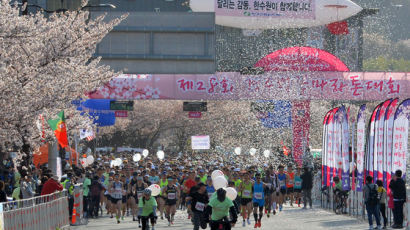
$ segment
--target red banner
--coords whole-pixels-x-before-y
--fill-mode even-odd
[[[128,112],[126,111],[115,111],[115,117],[128,117]]]
[[[192,111],[188,113],[188,117],[191,118],[201,118],[202,116],[202,114],[203,113],[199,112]]]
[[[293,155],[294,159],[298,166],[302,167],[303,159],[302,159],[304,152],[309,146],[309,139],[310,117],[310,101],[293,101],[292,110],[292,116],[293,138]]]

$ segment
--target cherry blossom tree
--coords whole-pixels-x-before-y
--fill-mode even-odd
[[[0,0],[0,108],[0,136],[2,144],[8,142],[20,146],[34,146],[38,144],[40,135],[36,125],[36,120],[39,114],[43,115],[46,120],[53,118],[60,110],[69,109],[71,100],[83,95],[88,91],[93,90],[119,73],[114,73],[108,66],[100,65],[100,59],[92,56],[95,51],[96,46],[125,16],[110,21],[104,20],[104,15],[90,20],[88,11],[70,11],[52,14],[47,16],[40,12],[28,15],[21,15],[21,8],[7,0]],[[72,126],[76,123],[73,118]]]

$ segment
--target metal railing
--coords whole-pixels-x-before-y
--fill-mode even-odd
[[[60,191],[52,194],[14,201],[6,202],[0,204],[0,216],[3,220],[2,226],[0,226],[0,229],[9,230],[43,230],[68,229],[70,224],[69,221],[67,191]]]

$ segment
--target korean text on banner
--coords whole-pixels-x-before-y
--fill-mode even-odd
[[[392,158],[393,156],[392,169],[393,174],[397,170],[401,170],[403,173],[403,177],[405,177],[406,171],[406,160],[408,144],[408,130],[410,111],[410,99],[407,99],[400,104],[395,114],[393,129],[393,151]]]
[[[195,150],[206,150],[210,149],[210,137],[208,136],[193,136],[191,137],[192,149]]]
[[[245,1],[229,0],[215,0],[215,14],[221,16],[251,17],[263,17],[286,18],[292,18],[315,19],[315,0],[272,0],[268,1],[252,0]]]
[[[385,188],[389,191],[390,190],[389,185],[391,179],[392,173],[391,175],[392,167],[392,155],[393,133],[393,129],[394,115],[396,111],[398,104],[398,98],[395,98],[389,106],[386,112],[385,117],[385,123],[384,140],[385,138],[383,149],[384,147],[384,156],[385,158],[384,163],[385,165],[383,175],[383,180]]]
[[[343,190],[347,191],[350,190],[350,178],[349,174],[350,172],[349,151],[349,143],[350,137],[349,139],[350,134],[349,132],[348,115],[345,107],[343,106],[342,105],[342,110],[341,117],[340,121],[341,121],[341,152],[341,156],[340,160],[342,163],[341,167],[342,171],[342,182]]]
[[[360,107],[357,118],[357,142],[356,140],[357,147],[356,152],[357,150],[357,159],[356,163],[357,167],[357,191],[360,192],[362,191],[363,187],[364,158],[365,150],[365,133],[366,135],[365,126],[366,115],[365,112],[366,106],[365,104]]]
[[[379,110],[377,111],[375,121],[375,132],[374,139],[375,137],[374,146],[374,158],[373,162],[374,170],[374,181],[379,180],[381,180],[383,176],[382,174],[383,170],[383,148],[384,134],[383,136],[384,130],[384,122],[385,112],[392,100],[388,99],[381,105]]]
[[[374,157],[374,152],[375,132],[375,121],[377,112],[380,108],[382,104],[379,104],[374,110],[372,114],[369,126],[368,139],[366,143],[367,148],[366,155],[366,167],[365,176],[369,176],[369,175],[373,177],[374,163],[373,161]]]
[[[327,136],[328,128],[328,120],[332,110],[331,110],[327,112],[324,118],[323,124],[322,143],[322,150],[323,148],[322,157],[322,180],[322,186],[326,185],[327,174],[327,170],[328,164],[327,166],[327,161],[328,147],[327,149],[328,141],[328,134]]]

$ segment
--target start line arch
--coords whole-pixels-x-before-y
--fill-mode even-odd
[[[292,72],[269,72],[262,75],[242,75],[238,72],[220,72],[213,74],[183,74],[179,75],[173,74],[123,74],[115,77],[98,89],[88,93],[89,98],[94,99],[139,100],[153,99],[176,100],[255,100],[262,99],[285,100],[345,100],[368,101],[380,101],[389,98],[397,98],[404,99],[410,97],[410,73],[385,72]]]

